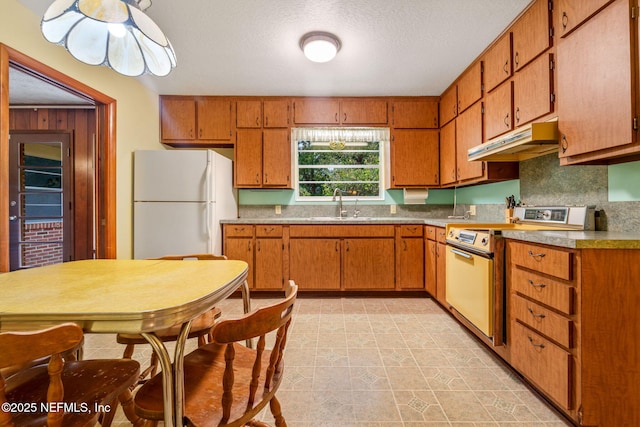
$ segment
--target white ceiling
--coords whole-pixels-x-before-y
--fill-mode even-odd
[[[173,45],[178,59],[178,65],[168,77],[142,76],[143,83],[160,94],[244,95],[359,96],[399,96],[440,95],[452,82],[512,21],[532,0],[187,0],[155,0],[146,12],[164,31]],[[336,34],[342,42],[342,48],[333,62],[322,64],[313,63],[305,59],[299,47],[299,37],[310,31],[327,31]],[[41,17],[52,0],[18,0]]]

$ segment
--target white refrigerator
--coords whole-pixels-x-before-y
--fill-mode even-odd
[[[134,154],[133,207],[134,211],[133,234],[134,259],[154,258],[173,254],[222,253],[222,244],[220,219],[237,219],[237,193],[233,186],[231,160],[211,150],[136,150]]]

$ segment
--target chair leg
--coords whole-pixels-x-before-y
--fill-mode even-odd
[[[122,394],[117,397],[123,409],[123,411],[127,419],[136,427],[141,427],[145,424],[145,420],[141,418],[135,413],[134,406],[133,395],[131,390],[127,389]]]
[[[287,427],[286,421],[282,415],[280,403],[274,395],[270,401],[270,409],[275,420],[276,427]]]

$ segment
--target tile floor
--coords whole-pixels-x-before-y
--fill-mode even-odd
[[[335,426],[381,427],[456,426],[480,427],[535,426],[562,427],[569,424],[551,410],[434,302],[427,298],[309,298],[302,296],[297,302],[286,353],[286,375],[277,395],[282,405],[283,413],[290,427]],[[120,357],[123,349],[111,335],[86,335],[85,357]],[[241,299],[229,299],[220,305],[225,316],[241,313]],[[142,345],[133,356],[144,360],[152,350]],[[268,303],[269,299],[253,298],[253,308]],[[129,425],[118,416],[114,425]],[[262,417],[269,423],[272,419],[266,410]]]

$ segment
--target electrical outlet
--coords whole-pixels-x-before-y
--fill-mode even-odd
[[[471,216],[475,216],[476,214],[476,205],[470,205],[469,208],[469,213]]]
[[[282,211],[281,213],[281,205],[275,205],[275,214],[277,215],[281,215]]]
[[[396,214],[397,212],[397,205],[393,204],[391,205],[390,206],[390,213],[392,214]]]

